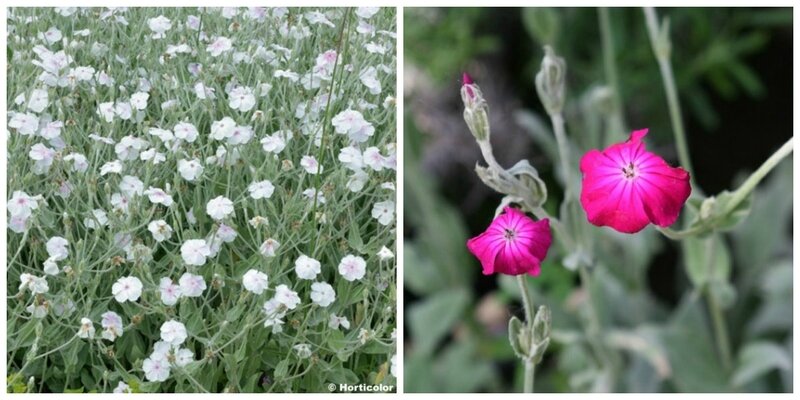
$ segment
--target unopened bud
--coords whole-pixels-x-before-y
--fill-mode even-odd
[[[489,141],[490,131],[488,116],[488,106],[479,87],[475,84],[467,73],[463,73],[461,95],[464,105],[464,119],[474,137],[480,142]]]
[[[545,55],[542,61],[541,67],[535,78],[535,84],[539,97],[549,115],[560,114],[564,105],[565,89],[566,64],[563,58],[557,56],[550,46],[544,46]]]
[[[549,308],[545,306],[540,306],[534,318],[533,325],[533,338],[534,344],[539,345],[549,338],[551,326],[551,314]]]

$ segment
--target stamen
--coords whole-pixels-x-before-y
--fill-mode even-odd
[[[634,164],[631,161],[627,166],[622,168],[622,171],[625,177],[625,178],[630,179],[636,177]]]

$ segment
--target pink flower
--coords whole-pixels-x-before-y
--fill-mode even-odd
[[[518,275],[527,273],[533,276],[538,276],[540,272],[540,265],[545,257],[552,241],[548,218],[536,222],[528,217],[521,211],[507,206],[502,214],[496,217],[485,232],[467,242],[467,248],[481,261],[484,275],[499,273],[510,275]]]
[[[589,222],[597,226],[608,226],[620,232],[633,233],[640,231],[651,222],[659,226],[665,227],[674,223],[691,192],[689,173],[680,167],[672,168],[662,158],[645,150],[645,146],[641,139],[648,133],[647,129],[633,131],[628,141],[612,145],[603,151],[591,150],[584,155],[580,162],[580,169],[583,174],[581,198],[581,203],[587,215]]]

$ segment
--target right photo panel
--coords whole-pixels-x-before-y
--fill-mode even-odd
[[[404,392],[792,392],[793,334],[792,303],[793,17],[791,8],[404,8],[404,271]]]

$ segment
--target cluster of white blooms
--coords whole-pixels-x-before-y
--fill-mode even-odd
[[[50,333],[69,329],[69,340],[84,339],[93,361],[135,345],[145,360],[126,360],[126,370],[113,373],[111,391],[122,393],[138,390],[127,375],[151,382],[166,382],[174,372],[194,362],[202,347],[220,357],[239,347],[217,348],[240,339],[239,333],[258,328],[273,343],[285,328],[295,335],[297,320],[314,320],[308,329],[370,331],[392,328],[373,326],[379,318],[358,317],[353,293],[385,290],[395,279],[392,248],[394,242],[396,147],[394,86],[396,37],[390,26],[372,26],[381,8],[301,10],[255,7],[103,9],[62,7],[10,12],[8,37],[13,70],[9,70],[8,167],[9,289],[18,288],[9,306]],[[297,343],[277,345],[302,360],[328,345],[317,341],[328,334],[302,334]],[[33,22],[42,30],[27,35],[17,28]],[[202,331],[187,314],[214,328]],[[347,44],[338,42],[341,27],[347,28]],[[358,312],[385,313],[385,303],[371,309]],[[391,14],[381,16],[382,25],[394,20]],[[267,28],[271,35],[254,35]]]
[[[169,320],[162,324],[160,330],[160,335],[161,341],[156,342],[150,355],[142,364],[142,369],[147,380],[155,382],[162,382],[168,379],[173,366],[183,367],[194,361],[194,354],[190,349],[180,347],[188,339],[188,334],[184,324],[174,320]]]

